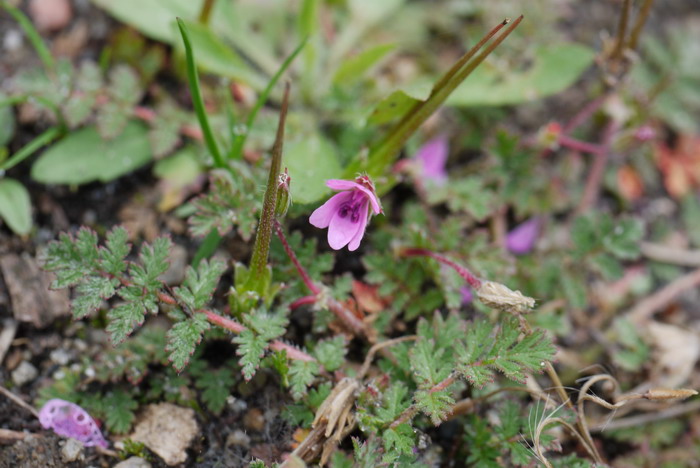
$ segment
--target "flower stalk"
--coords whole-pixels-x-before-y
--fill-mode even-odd
[[[287,82],[281,107],[278,127],[275,141],[272,150],[272,159],[264,198],[263,207],[257,231],[252,257],[250,263],[250,272],[246,286],[247,290],[256,292],[263,298],[265,291],[267,263],[273,227],[275,222],[275,214],[277,205],[278,183],[281,166],[283,149],[284,131],[288,106],[290,86]]]

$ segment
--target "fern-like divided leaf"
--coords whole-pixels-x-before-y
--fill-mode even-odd
[[[254,311],[246,316],[245,315],[244,321],[248,327],[244,332],[233,338],[233,342],[238,344],[237,354],[242,357],[239,362],[242,367],[242,372],[246,380],[250,380],[255,374],[264,356],[267,347],[270,341],[284,334],[287,320],[283,315],[277,314],[271,314],[259,311]]]
[[[204,314],[195,314],[194,317],[179,322],[170,329],[167,334],[167,341],[166,350],[170,352],[168,359],[171,361],[175,369],[179,372],[186,366],[195,350],[196,346],[200,343],[204,332],[211,327]]]
[[[555,352],[554,346],[549,338],[541,331],[535,331],[518,342],[519,330],[517,319],[513,318],[503,321],[500,328],[496,334],[492,337],[492,325],[485,321],[476,322],[469,328],[464,345],[457,347],[457,356],[456,370],[466,379],[475,386],[482,386],[489,381],[493,380],[495,371],[501,371],[507,378],[520,382],[524,381],[526,372],[540,372],[546,362],[551,360]]]
[[[296,401],[307,393],[308,388],[313,382],[320,370],[318,363],[313,361],[309,361],[293,360],[289,372],[290,385],[292,396]]]
[[[220,260],[213,260],[209,262],[203,259],[198,266],[197,271],[191,267],[187,268],[185,279],[182,287],[175,288],[174,292],[176,297],[192,311],[198,310],[204,307],[210,300],[219,282],[219,279],[226,269],[226,264]]]

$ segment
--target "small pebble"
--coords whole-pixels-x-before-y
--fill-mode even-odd
[[[21,386],[34,380],[38,375],[38,371],[32,364],[27,361],[22,361],[16,369],[12,372],[11,376],[13,381],[16,386]]]
[[[151,468],[152,465],[147,461],[142,458],[135,456],[129,458],[116,464],[113,468]]]
[[[8,52],[13,52],[19,49],[22,45],[23,40],[21,31],[17,29],[9,29],[6,33],[3,40],[3,48]]]
[[[259,432],[263,430],[265,426],[265,418],[261,410],[256,408],[253,408],[246,412],[243,418],[243,422],[246,429]]]
[[[84,447],[82,443],[75,439],[69,438],[65,443],[61,449],[61,455],[64,462],[74,462],[78,460],[83,458],[82,454]]]
[[[29,4],[29,13],[36,27],[41,31],[56,31],[65,27],[70,23],[72,16],[72,8],[69,0],[31,0]]]
[[[63,349],[59,348],[51,351],[49,358],[55,363],[63,366],[68,364],[72,358],[70,353]]]
[[[228,436],[226,440],[226,446],[240,446],[244,448],[248,448],[250,443],[250,437],[243,431],[239,429],[232,431]]]

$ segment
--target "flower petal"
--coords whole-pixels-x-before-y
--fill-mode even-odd
[[[330,179],[326,181],[326,185],[333,190],[361,190],[369,199],[375,214],[378,214],[382,212],[381,205],[378,198],[374,192],[361,184],[357,183],[353,181],[337,179]]]
[[[341,217],[338,212],[331,220],[328,229],[328,241],[330,246],[335,250],[339,250],[348,244],[355,236],[363,223],[362,218],[355,222],[352,221],[352,216]],[[366,216],[363,224],[366,226]]]
[[[326,185],[330,188],[337,191],[344,190],[352,190],[362,188],[362,185],[353,181],[348,180],[336,179],[330,179],[326,181]]]
[[[333,217],[337,212],[342,204],[350,200],[352,196],[352,192],[343,192],[335,195],[328,200],[323,205],[318,208],[310,215],[309,222],[314,226],[320,228],[324,228],[328,227]]]
[[[437,137],[425,143],[418,151],[415,158],[420,162],[422,172],[421,176],[433,181],[438,184],[443,184],[447,179],[447,174],[445,168],[449,150],[447,138],[443,137]]]
[[[538,238],[540,229],[540,218],[534,217],[529,220],[524,222],[509,232],[506,238],[506,248],[512,253],[517,255],[526,254],[532,250]]]
[[[369,217],[368,208],[369,210],[369,200],[367,200],[360,209],[360,213],[366,213],[366,216],[361,216],[359,222],[360,226],[359,226],[358,230],[354,236],[350,241],[348,245],[348,251],[354,251],[358,248],[363,237],[365,232]]]

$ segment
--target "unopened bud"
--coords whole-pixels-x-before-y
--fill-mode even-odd
[[[555,150],[559,148],[559,138],[562,133],[562,129],[561,125],[557,122],[550,122],[545,126],[540,129],[537,135],[537,142],[540,147]]]
[[[275,215],[278,217],[283,217],[287,212],[292,202],[290,190],[291,177],[290,177],[286,168],[285,167],[285,172],[278,175],[277,192]]]
[[[502,284],[490,281],[486,281],[481,284],[477,291],[477,296],[482,303],[492,308],[512,313],[523,313],[527,312],[534,307],[535,303],[534,299],[523,295],[520,291],[514,291]]]
[[[698,392],[692,389],[667,389],[660,388],[656,389],[651,389],[647,391],[644,395],[645,398],[651,400],[683,399],[693,396],[698,394]]]

